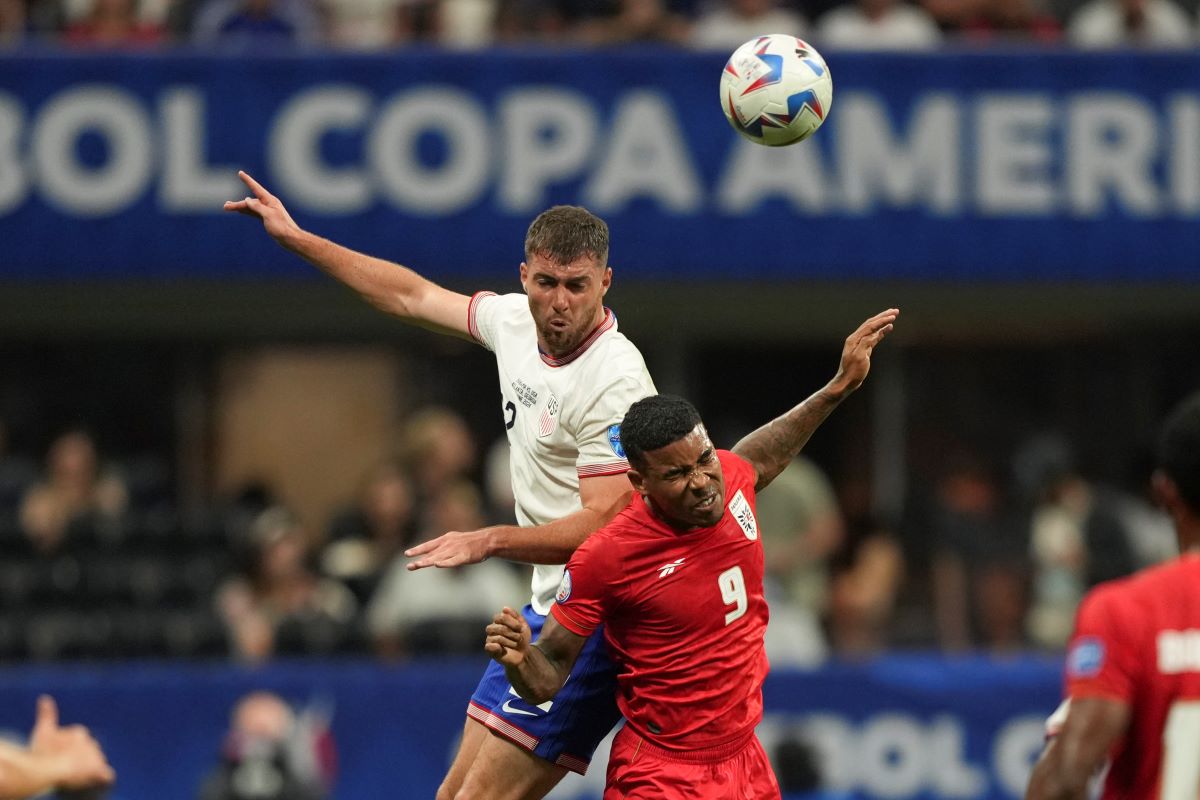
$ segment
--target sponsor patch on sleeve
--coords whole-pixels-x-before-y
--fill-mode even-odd
[[[1066,673],[1069,678],[1089,678],[1097,676],[1104,666],[1106,651],[1104,643],[1096,637],[1084,637],[1075,641],[1069,649],[1066,660]]]
[[[560,604],[566,603],[571,596],[572,584],[571,578],[569,570],[565,570],[555,597],[556,602]]]
[[[619,458],[624,459],[627,457],[620,440],[620,423],[611,425],[608,429],[608,439],[613,451]]]

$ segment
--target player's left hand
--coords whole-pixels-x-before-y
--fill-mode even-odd
[[[414,559],[407,564],[407,570],[412,571],[428,567],[450,568],[469,564],[480,563],[489,557],[490,529],[463,532],[452,531],[408,549],[404,553],[407,558]]]
[[[890,308],[866,320],[846,339],[838,372],[829,386],[837,392],[848,394],[858,389],[866,378],[870,369],[870,361],[873,349],[892,331],[900,309]]]
[[[523,663],[531,645],[531,630],[523,615],[506,606],[502,611],[494,616],[493,622],[486,627],[487,635],[484,646],[485,651],[495,660],[502,665],[515,667]]]

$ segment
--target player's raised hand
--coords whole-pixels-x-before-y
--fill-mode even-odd
[[[245,171],[239,171],[238,176],[254,195],[235,201],[226,201],[223,207],[225,211],[235,212],[260,219],[269,235],[281,244],[286,245],[288,238],[301,230],[293,220],[280,200],[269,192]]]
[[[43,759],[52,766],[54,785],[60,789],[77,790],[97,788],[111,785],[115,779],[115,772],[109,764],[99,745],[86,728],[80,725],[60,727],[57,707],[54,698],[44,695],[38,700],[36,721],[31,734],[29,748],[31,753]]]
[[[900,310],[895,308],[890,308],[866,320],[846,339],[838,372],[832,383],[834,389],[847,393],[852,392],[859,388],[869,373],[871,356],[874,348],[892,331]]]
[[[518,666],[524,662],[531,645],[531,629],[523,616],[506,606],[502,611],[494,616],[493,622],[486,627],[487,635],[484,646],[485,651],[496,661],[505,666]]]
[[[407,570],[412,571],[428,567],[449,568],[482,562],[490,556],[489,542],[490,538],[489,528],[469,532],[451,531],[431,540],[419,544],[405,551],[405,556],[413,560],[407,564]]]

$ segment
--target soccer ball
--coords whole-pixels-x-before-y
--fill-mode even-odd
[[[792,35],[770,34],[760,36],[738,47],[726,63],[720,84],[721,102],[725,115],[734,129],[753,142],[770,146],[789,145],[806,139],[818,129],[828,115],[832,102],[832,81],[829,69],[821,55],[810,44]]]

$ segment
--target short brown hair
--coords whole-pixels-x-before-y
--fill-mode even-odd
[[[527,261],[537,254],[559,264],[568,264],[585,255],[591,255],[598,259],[601,265],[606,265],[609,248],[609,233],[607,223],[580,206],[557,205],[545,210],[530,224],[525,242],[525,255]]]

